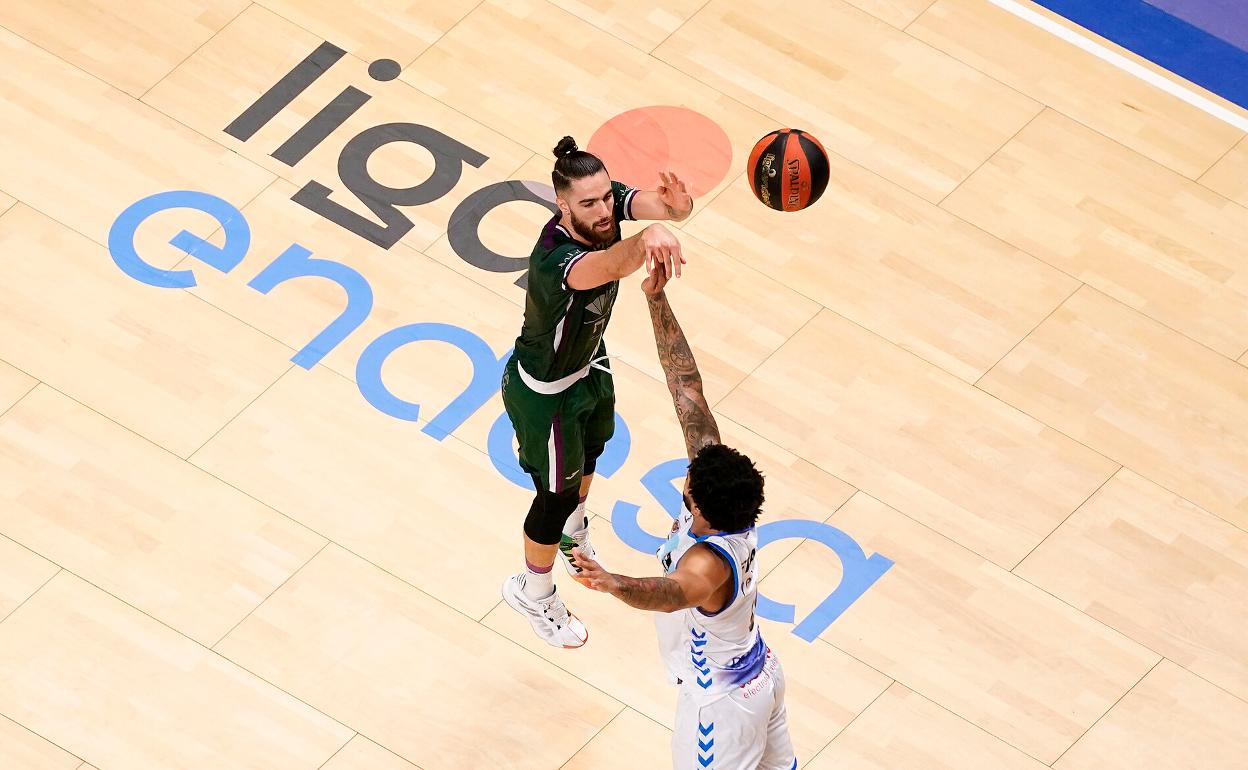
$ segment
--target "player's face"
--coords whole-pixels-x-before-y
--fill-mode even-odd
[[[693,520],[689,531],[696,536],[701,536],[706,535],[712,532],[712,528],[702,515],[698,507],[694,502],[686,489],[683,494],[683,501],[685,506],[693,514]]]
[[[612,193],[610,179],[607,172],[603,171],[591,176],[572,181],[568,189],[560,196],[568,211],[573,229],[584,241],[597,245],[607,243],[613,239],[615,231]]]

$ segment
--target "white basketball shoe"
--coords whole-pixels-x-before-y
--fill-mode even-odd
[[[523,591],[527,573],[520,573],[507,578],[502,587],[502,597],[509,606],[527,618],[536,634],[552,646],[574,649],[583,646],[588,638],[588,632],[579,619],[568,611],[556,589],[548,598],[537,600],[530,599]]]
[[[562,534],[559,546],[558,555],[560,560],[569,574],[583,585],[587,585],[580,575],[581,569],[572,562],[572,552],[573,548],[579,548],[582,554],[596,562],[598,558],[589,538],[588,523],[584,527],[571,535]]]

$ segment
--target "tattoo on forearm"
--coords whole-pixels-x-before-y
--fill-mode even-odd
[[[691,349],[679,324],[676,319],[664,294],[648,297],[648,302],[660,360],[684,435],[688,454],[691,459],[702,446],[720,442],[718,427],[702,392],[702,379]]]
[[[639,609],[665,611],[671,611],[682,608],[685,603],[684,591],[677,582],[666,577],[633,578],[617,575],[620,585],[616,592],[617,597],[631,606]]]
[[[709,407],[703,398],[692,398],[682,393],[676,396],[677,416],[683,428],[688,458],[692,460],[701,448],[708,445],[721,443],[716,423]]]

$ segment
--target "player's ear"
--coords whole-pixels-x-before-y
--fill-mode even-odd
[[[569,205],[562,196],[556,195],[556,201],[557,205],[564,216],[570,216],[571,211]]]

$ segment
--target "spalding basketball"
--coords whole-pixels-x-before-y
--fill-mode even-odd
[[[804,131],[793,129],[779,129],[764,136],[755,145],[750,155],[747,170],[752,191],[762,203],[775,210],[790,212],[801,210],[816,202],[825,190],[829,179],[829,162],[825,151],[817,139]]]

